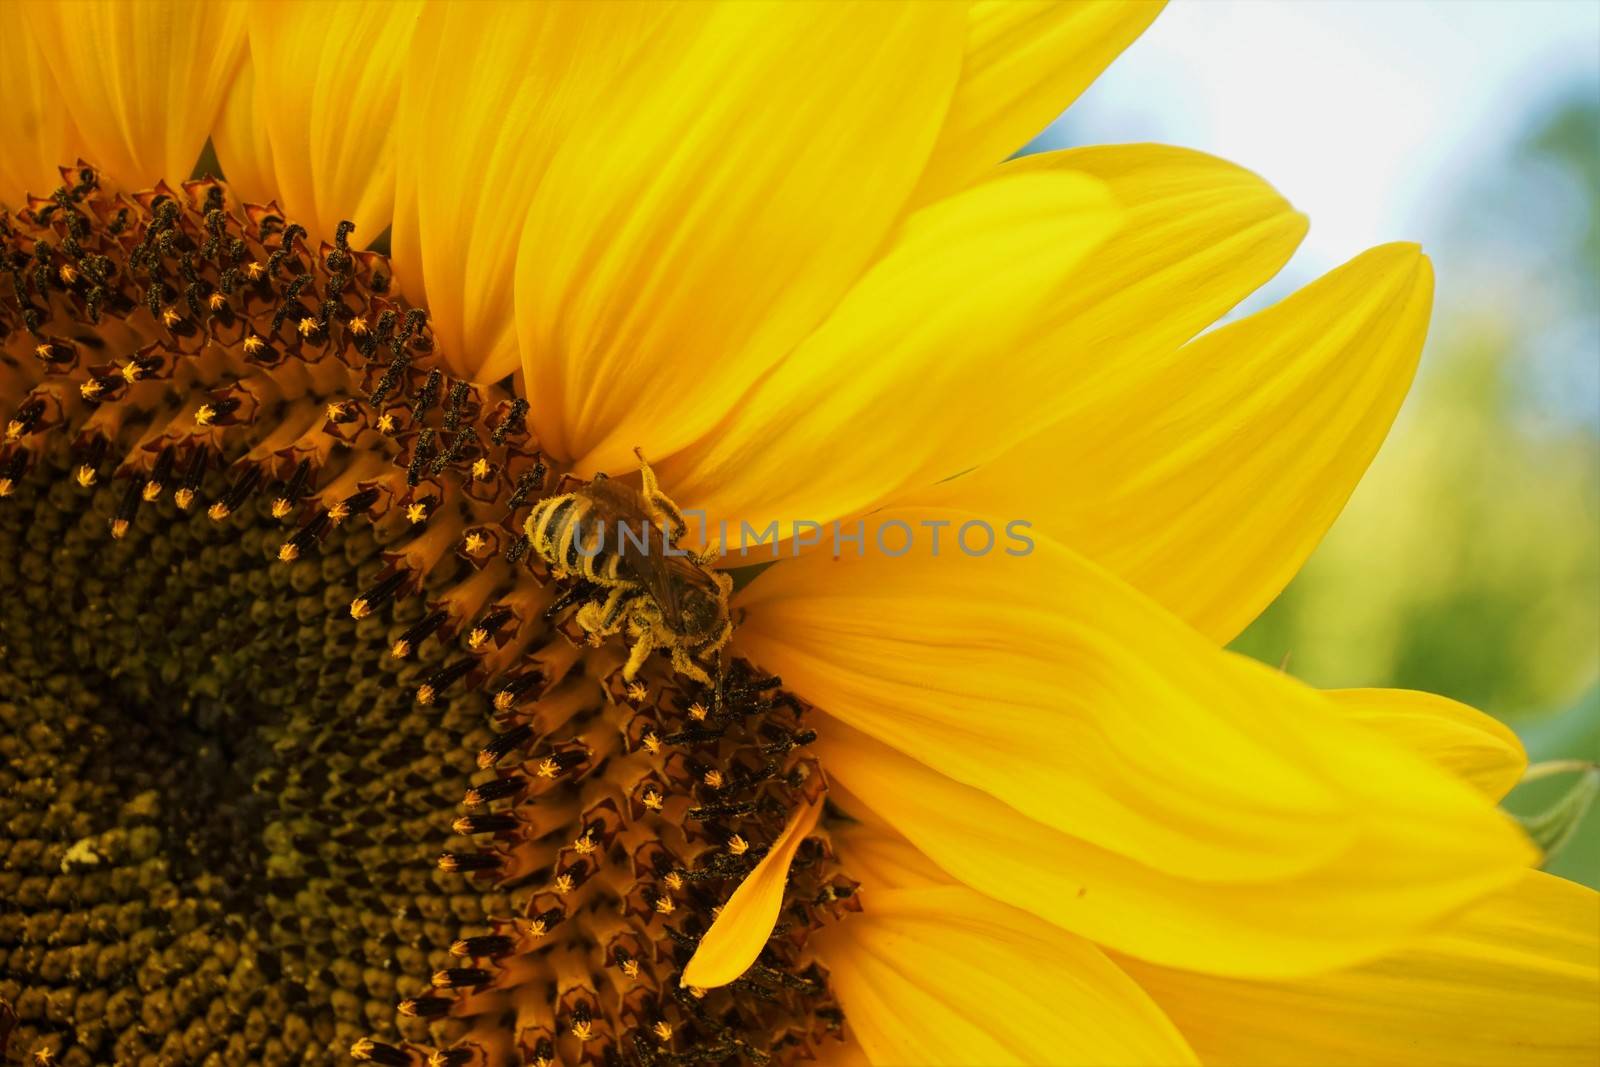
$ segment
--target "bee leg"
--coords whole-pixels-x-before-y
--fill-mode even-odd
[[[640,449],[636,448],[635,453],[641,463],[642,495],[657,513],[653,517],[668,524],[674,541],[682,537],[687,531],[687,522],[680,509],[663,493],[653,472]]]
[[[623,669],[623,682],[632,682],[635,678],[654,646],[654,630],[649,627],[641,627],[636,640],[630,651],[629,657]]]
[[[561,593],[544,613],[544,618],[549,621],[568,607],[590,596],[593,591],[593,587],[587,583],[579,582]]]
[[[680,645],[674,645],[671,650],[671,656],[674,669],[679,673],[704,686],[710,687],[712,683],[711,678],[703,668],[691,658],[685,648]]]
[[[604,601],[589,601],[580,608],[576,616],[577,623],[585,632],[604,636],[616,632],[620,627],[620,618],[623,613],[625,594],[629,591],[624,588],[618,587],[610,590]]]

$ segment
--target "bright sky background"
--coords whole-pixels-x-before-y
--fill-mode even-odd
[[[1204,149],[1257,171],[1311,217],[1311,232],[1287,273],[1301,279],[1321,273],[1371,245],[1404,238],[1438,246],[1446,207],[1459,203],[1485,156],[1501,152],[1531,108],[1580,77],[1600,89],[1600,1],[1575,0],[1176,0],[1070,111],[1070,117],[1040,139],[1050,145],[1154,140]]]

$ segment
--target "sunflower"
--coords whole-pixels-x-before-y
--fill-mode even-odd
[[[1264,312],[1203,332],[1284,264],[1306,222],[1255,175],[1200,153],[1149,145],[1076,149],[1004,162],[1145,28],[1157,7],[1116,1],[1063,4],[21,4],[1,70],[0,373],[0,700],[3,826],[0,1017],[9,1054],[62,1063],[690,1064],[695,1063],[1048,1064],[1585,1062],[1598,1046],[1595,894],[1528,869],[1535,852],[1494,805],[1524,766],[1516,739],[1487,716],[1439,697],[1399,691],[1318,692],[1222,649],[1304,562],[1376,450],[1407,389],[1427,326],[1432,273],[1415,246],[1375,248]],[[670,580],[710,596],[733,630],[694,647],[647,583],[581,561],[549,529],[598,500],[604,473],[667,532],[681,507],[772,541],[677,565]],[[677,531],[682,550],[720,543],[709,528]]]

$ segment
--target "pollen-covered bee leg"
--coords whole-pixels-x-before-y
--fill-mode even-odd
[[[649,655],[653,651],[655,642],[653,629],[649,627],[641,627],[624,666],[622,673],[624,682],[633,682]]]
[[[575,617],[577,624],[587,633],[605,636],[616,632],[620,628],[625,606],[625,598],[629,592],[625,587],[612,588],[604,601],[589,601],[580,608]]]
[[[684,647],[680,645],[674,645],[671,650],[672,663],[675,670],[698,684],[708,687],[712,686],[712,680],[707,672],[692,658]]]
[[[684,536],[688,528],[687,521],[678,506],[663,493],[653,472],[640,449],[636,448],[635,453],[639,460],[642,483],[642,495],[655,512],[653,517],[668,524],[674,542]]]

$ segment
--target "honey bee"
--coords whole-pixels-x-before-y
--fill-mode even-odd
[[[576,490],[538,502],[524,526],[531,547],[559,578],[579,577],[605,589],[605,597],[584,602],[574,619],[594,640],[622,633],[632,644],[623,672],[623,681],[632,682],[653,649],[668,650],[675,671],[709,688],[713,682],[702,664],[726,645],[733,631],[728,606],[733,580],[710,567],[715,552],[699,554],[666,551],[688,529],[683,514],[663,492],[639,450],[642,491],[603,475]]]

